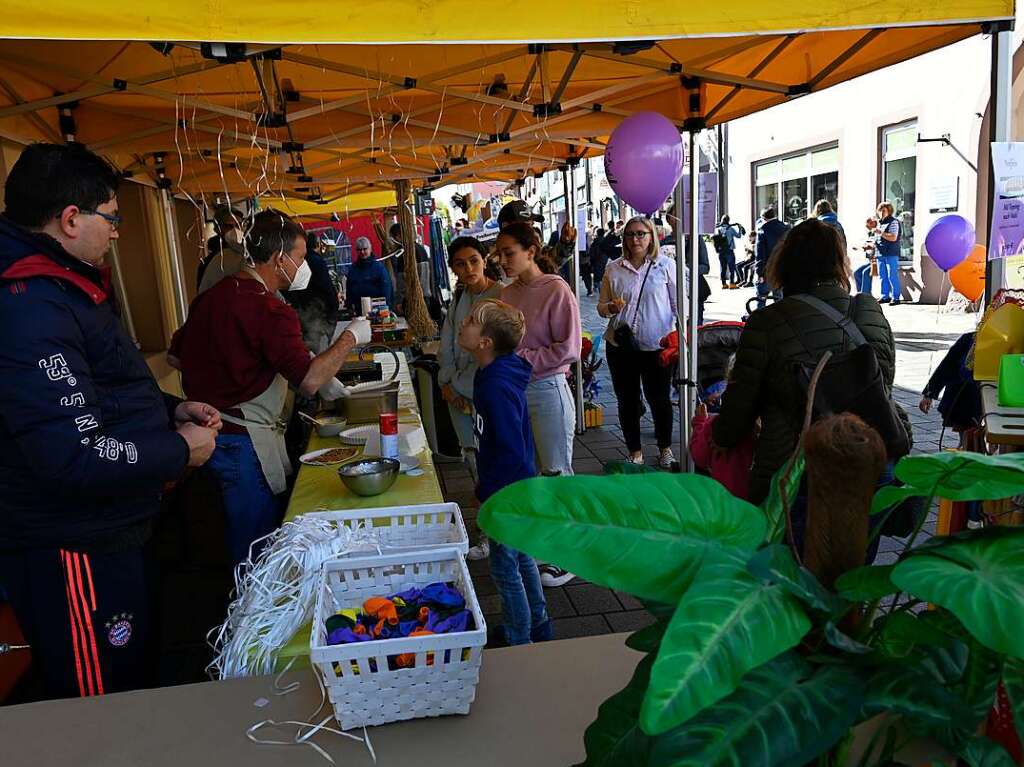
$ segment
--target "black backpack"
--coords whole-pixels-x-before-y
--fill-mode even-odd
[[[911,448],[909,437],[892,399],[890,390],[883,377],[875,352],[851,317],[857,298],[851,298],[848,312],[845,316],[824,301],[812,295],[798,294],[790,297],[809,306],[834,322],[857,345],[853,350],[844,352],[826,352],[827,359],[817,384],[812,409],[812,420],[829,415],[847,412],[856,415],[879,433],[886,447],[888,460],[895,461],[909,453]],[[806,396],[819,361],[811,363],[796,363],[796,377]],[[813,356],[797,332],[797,337],[809,355]]]

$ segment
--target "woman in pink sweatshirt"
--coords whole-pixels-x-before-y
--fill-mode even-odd
[[[536,230],[527,222],[518,222],[505,227],[497,239],[496,250],[505,273],[515,280],[501,291],[501,299],[521,310],[526,318],[526,333],[517,353],[532,365],[532,378],[526,392],[539,470],[544,475],[571,475],[575,418],[575,408],[566,377],[570,364],[579,360],[581,351],[581,324],[578,304],[567,283],[555,273],[556,266],[546,254],[542,254],[542,243]]]

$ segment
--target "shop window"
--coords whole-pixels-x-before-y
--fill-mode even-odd
[[[895,210],[894,214],[900,222],[900,261],[912,262],[915,248],[914,214],[916,199],[916,167],[917,121],[887,127],[882,130],[881,159],[882,198],[892,203]]]
[[[753,170],[754,184],[754,219],[758,217],[763,209],[770,206],[775,208],[779,218],[794,226],[813,214],[813,207],[818,200],[827,199],[838,212],[839,162],[838,144],[832,144],[762,161],[754,164]]]

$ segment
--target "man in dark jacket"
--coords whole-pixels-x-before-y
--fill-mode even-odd
[[[38,144],[26,148],[5,181],[6,211],[0,221],[0,582],[8,593],[49,697],[86,696],[135,688],[151,682],[146,661],[153,612],[147,594],[143,551],[166,482],[176,479],[187,466],[201,466],[212,454],[220,416],[209,405],[165,399],[115,311],[101,265],[119,224],[116,172],[103,160],[79,146]]]
[[[370,240],[365,237],[359,237],[355,244],[356,257],[349,269],[346,281],[346,306],[356,316],[362,316],[361,298],[385,298],[389,307],[394,310],[394,287],[386,268],[373,253]]]
[[[790,230],[790,226],[778,220],[775,208],[770,207],[763,210],[761,215],[763,222],[757,233],[755,243],[755,268],[758,279],[757,290],[757,309],[763,308],[766,302],[766,298],[770,291],[765,278],[766,268],[768,260],[774,250]],[[775,295],[776,301],[780,295]]]

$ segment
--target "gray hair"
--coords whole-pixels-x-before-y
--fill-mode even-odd
[[[358,249],[364,248],[372,250],[372,245],[370,239],[364,236],[356,238],[355,247]]]

